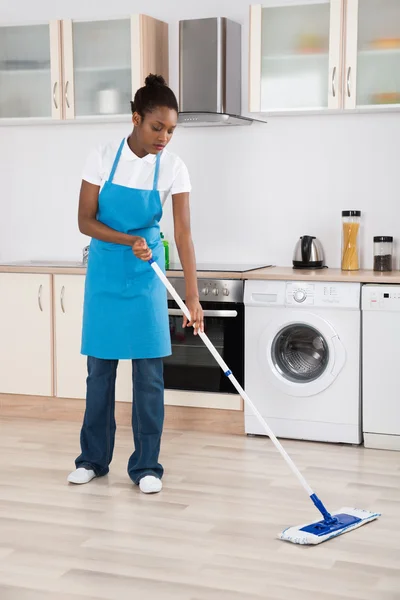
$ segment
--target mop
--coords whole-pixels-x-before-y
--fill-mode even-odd
[[[333,513],[329,513],[325,506],[314,492],[290,457],[230,370],[206,334],[199,331],[200,337],[223,371],[225,375],[232,383],[240,395],[251,409],[261,425],[300,483],[315,506],[324,518],[316,522],[290,527],[277,535],[282,540],[303,545],[316,545],[357,528],[380,517],[380,513],[374,513],[361,509],[345,507]],[[180,297],[154,259],[148,261],[184,314],[190,320],[190,312]]]

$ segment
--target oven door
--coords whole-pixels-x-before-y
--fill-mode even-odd
[[[164,359],[164,380],[166,389],[187,391],[238,394],[229,379],[225,376],[220,367],[202,341],[199,336],[193,335],[193,327],[182,329],[182,312],[173,300],[169,300],[168,305],[170,329],[172,346],[172,355]],[[244,386],[244,305],[239,303],[220,302],[202,302],[205,319],[205,332],[241,385]]]

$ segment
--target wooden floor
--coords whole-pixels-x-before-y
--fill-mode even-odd
[[[4,417],[23,418],[36,418],[55,421],[75,421],[82,423],[85,407],[85,400],[65,399],[51,397],[10,395],[0,394],[0,419]],[[203,431],[217,433],[244,434],[244,418],[243,411],[189,407],[166,405],[165,410],[165,427],[169,429],[179,429],[195,431]],[[116,419],[118,424],[130,426],[132,411],[132,403],[122,402],[116,402]]]
[[[110,475],[81,487],[67,485],[66,479],[78,450],[79,423],[2,417],[0,421],[0,600],[85,600],[103,599],[122,600],[260,600],[332,600],[337,599],[400,600],[400,453],[290,441],[284,444],[331,511],[347,505],[380,511],[384,514],[378,521],[316,547],[299,547],[277,540],[276,534],[287,526],[314,520],[319,516],[269,440],[235,435],[167,430],[164,435],[162,461],[166,470],[163,493],[151,497],[143,495],[130,482],[126,473],[126,463],[132,446],[130,429],[122,427],[118,431],[116,452]]]

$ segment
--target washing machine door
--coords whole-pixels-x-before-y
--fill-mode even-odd
[[[277,320],[272,321],[261,336],[259,352],[261,359],[261,368],[276,387],[290,396],[305,397],[317,394],[328,388],[338,376],[344,365],[346,356],[345,350],[337,334],[330,323],[317,315],[303,311],[288,311],[286,315]]]

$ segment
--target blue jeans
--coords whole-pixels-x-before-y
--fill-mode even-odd
[[[140,359],[132,361],[133,396],[132,413],[132,425],[135,449],[128,462],[128,473],[133,482],[137,484],[144,475],[153,475],[161,479],[164,467],[158,462],[164,418],[164,397],[163,364],[162,358],[155,359]],[[75,460],[76,468],[83,467],[94,470],[97,476],[102,476],[108,473],[113,454],[116,428],[115,415],[115,388],[118,360],[107,360],[88,357],[88,368],[86,409],[80,437],[81,455]]]

